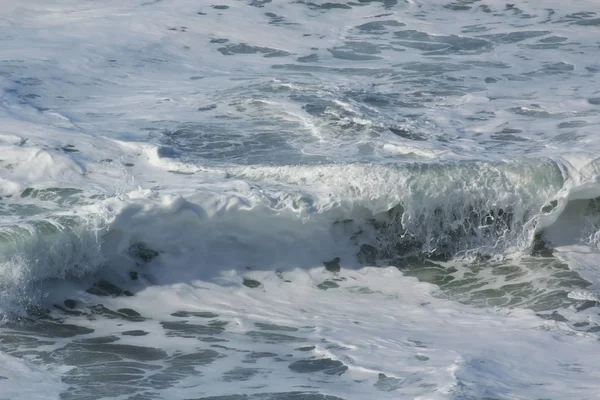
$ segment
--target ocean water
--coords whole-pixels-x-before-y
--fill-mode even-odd
[[[4,0],[0,8],[0,399],[111,399],[314,400],[405,399],[434,400],[598,399],[600,391],[600,138],[600,7],[597,1],[399,0],[130,0]]]

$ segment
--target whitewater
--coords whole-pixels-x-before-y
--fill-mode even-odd
[[[600,392],[600,138],[600,5],[594,1],[416,0],[102,0],[0,1],[0,399],[85,399],[324,400],[393,399],[438,400],[597,399]]]

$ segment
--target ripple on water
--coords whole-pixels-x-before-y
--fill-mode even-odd
[[[387,32],[388,28],[399,27],[405,26],[407,24],[394,20],[383,20],[381,21],[374,21],[363,24],[355,27],[362,33],[377,34],[381,34]]]
[[[298,328],[280,325],[266,323],[262,323],[258,322],[254,325],[261,330],[279,331],[288,332],[293,332],[298,331]]]
[[[321,372],[330,375],[342,375],[349,368],[340,361],[327,358],[324,359],[308,359],[296,361],[288,365],[288,368],[293,371],[299,373],[308,373]]]
[[[227,382],[246,381],[250,379],[261,372],[265,373],[269,372],[256,368],[250,368],[236,367],[224,373],[222,379]]]
[[[244,394],[236,395],[212,396],[208,397],[185,399],[188,400],[345,400],[342,398],[330,395],[326,395],[315,392],[301,392],[295,391],[293,392],[263,393],[248,395]]]
[[[399,31],[394,33],[395,37],[403,40],[394,43],[407,47],[429,52],[433,55],[463,54],[479,54],[490,51],[494,48],[490,41],[479,38],[475,38],[463,36],[451,35],[431,35],[425,32],[414,30]]]
[[[245,334],[250,337],[256,341],[267,343],[277,343],[300,342],[304,342],[306,339],[299,337],[282,334],[263,331],[250,331]]]
[[[170,314],[172,316],[184,318],[194,317],[203,318],[215,318],[219,315],[211,312],[186,311],[178,311]]]
[[[228,56],[236,55],[259,54],[263,54],[266,58],[275,57],[283,57],[292,54],[286,51],[267,47],[255,46],[249,45],[245,43],[239,43],[237,44],[231,44],[221,47],[217,49],[221,54]]]
[[[167,332],[167,336],[192,337],[217,335],[223,333],[228,322],[216,320],[206,325],[190,324],[186,321],[163,321],[159,323]]]

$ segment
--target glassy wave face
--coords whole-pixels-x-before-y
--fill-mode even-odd
[[[600,48],[600,6],[591,0],[508,3],[492,0],[381,0],[377,1],[173,0],[23,2],[8,0],[0,8],[0,399],[119,399],[308,400],[401,399],[439,400],[592,399],[599,394],[600,274]]]

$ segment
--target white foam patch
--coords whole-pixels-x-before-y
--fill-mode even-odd
[[[59,399],[61,393],[69,387],[60,380],[60,376],[70,368],[66,367],[39,366],[37,363],[28,362],[21,358],[17,358],[4,354],[0,353],[0,398],[6,399],[25,400]]]
[[[434,298],[435,287],[404,276],[394,268],[364,268],[356,271],[344,270],[338,275],[340,287],[325,291],[317,288],[317,284],[333,276],[321,269],[283,271],[283,280],[271,272],[256,270],[243,275],[263,283],[259,290],[240,286],[242,276],[237,273],[225,273],[214,279],[191,280],[194,273],[177,268],[161,278],[180,282],[150,287],[127,300],[106,302],[109,307],[127,306],[144,312],[144,316],[160,320],[174,310],[213,312],[230,321],[226,329],[227,347],[257,351],[273,351],[281,355],[295,353],[296,357],[286,362],[264,359],[256,366],[265,372],[246,382],[237,382],[234,387],[221,381],[222,374],[240,365],[238,356],[233,353],[202,370],[202,376],[188,378],[176,387],[161,392],[164,397],[179,397],[263,393],[266,385],[271,392],[287,391],[300,385],[318,385],[319,392],[349,399],[358,399],[367,397],[388,398],[450,399],[459,396],[483,397],[490,394],[527,398],[537,396],[589,396],[595,389],[596,372],[599,366],[594,350],[598,343],[594,335],[573,332],[564,323],[541,320],[528,310],[481,310]],[[247,343],[245,333],[256,330],[254,323],[275,324],[299,331],[280,332],[303,339],[302,346],[316,346],[307,352],[296,352],[285,342],[268,345],[259,341]],[[342,376],[329,379],[324,375],[293,373],[286,367],[297,357],[340,361],[349,368]],[[169,351],[191,352],[198,346],[197,341],[164,337],[161,330],[146,324],[142,328],[150,332],[153,346]],[[105,326],[95,325],[106,334],[114,333]],[[174,264],[169,259],[164,266]]]

